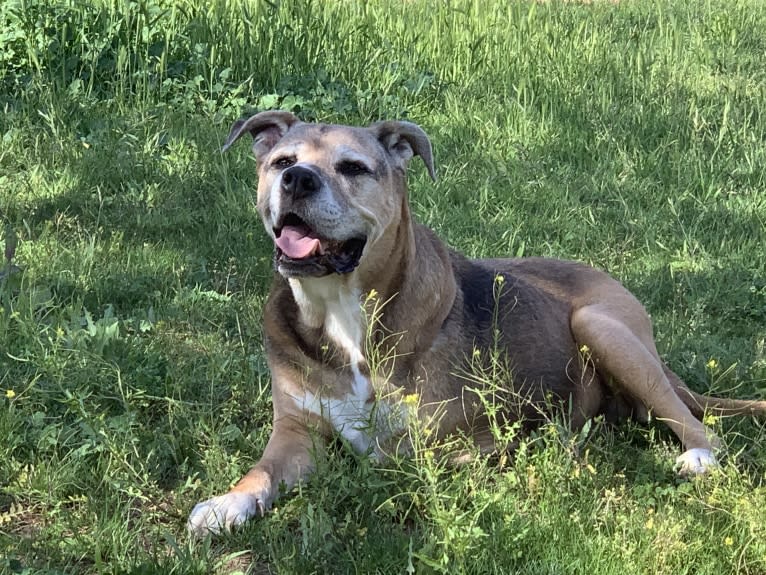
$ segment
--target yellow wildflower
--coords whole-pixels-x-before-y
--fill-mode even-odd
[[[405,405],[409,405],[413,406],[417,404],[419,400],[419,396],[417,393],[409,394],[403,397],[403,402]]]
[[[15,391],[12,389],[7,389],[5,393],[7,399],[13,399],[16,395]]]

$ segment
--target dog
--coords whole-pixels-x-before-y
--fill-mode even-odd
[[[537,258],[471,260],[448,248],[432,231],[412,220],[405,173],[412,156],[419,156],[435,181],[434,163],[430,139],[418,125],[404,121],[383,121],[364,128],[303,122],[287,111],[266,111],[234,123],[222,151],[249,132],[258,169],[257,210],[275,246],[275,274],[264,312],[265,349],[272,379],[273,427],[271,435],[259,462],[228,492],[194,506],[187,525],[195,536],[227,530],[269,510],[283,485],[288,489],[312,471],[315,451],[337,433],[358,452],[380,458],[406,449],[407,426],[418,420],[436,441],[458,431],[468,434],[481,453],[497,448],[490,426],[490,410],[505,422],[522,421],[525,428],[534,427],[560,408],[576,430],[593,417],[648,419],[649,414],[667,424],[684,446],[676,464],[682,476],[704,474],[716,467],[716,439],[700,420],[706,411],[725,414],[765,414],[766,402],[714,398],[693,393],[662,361],[655,346],[650,319],[638,299],[608,274],[578,262]],[[469,376],[499,353],[508,367],[509,380],[490,393],[497,409],[489,410],[479,388],[483,379]]]

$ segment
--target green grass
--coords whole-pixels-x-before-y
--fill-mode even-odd
[[[218,152],[233,119],[253,110],[282,106],[306,119],[361,124],[384,118],[407,118],[425,127],[435,147],[439,180],[434,186],[416,161],[410,174],[415,215],[468,255],[540,255],[583,260],[610,271],[638,295],[653,316],[659,349],[671,366],[696,390],[738,397],[766,397],[766,74],[766,4],[758,0],[686,0],[583,4],[491,1],[363,1],[143,0],[138,2],[7,0],[0,5],[0,214],[6,248],[16,236],[18,245],[0,280],[0,573],[583,573],[766,573],[766,430],[761,422],[725,420],[714,423],[730,449],[722,472],[704,481],[680,482],[671,467],[679,446],[663,426],[610,428],[597,422],[587,438],[554,423],[523,443],[518,455],[452,468],[422,450],[415,459],[380,466],[356,457],[340,444],[318,462],[320,471],[266,518],[213,541],[193,542],[184,530],[193,503],[224,490],[256,460],[270,432],[269,377],[262,352],[260,312],[269,283],[271,249],[252,207],[256,170],[245,145],[224,157]]]

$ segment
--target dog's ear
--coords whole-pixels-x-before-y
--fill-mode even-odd
[[[268,153],[292,126],[299,122],[298,118],[289,112],[272,110],[259,113],[245,119],[238,120],[233,124],[221,152],[227,151],[246,131],[250,133],[253,139],[253,152],[258,160]]]
[[[370,127],[384,147],[400,164],[403,169],[414,155],[420,156],[426,165],[430,177],[435,181],[436,178],[431,143],[425,131],[414,123],[403,121],[385,121],[374,124]]]

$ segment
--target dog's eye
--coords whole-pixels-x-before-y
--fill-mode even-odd
[[[336,167],[337,171],[342,174],[346,176],[356,176],[371,173],[369,168],[365,165],[359,162],[347,160],[339,163]]]
[[[281,169],[285,169],[290,167],[295,164],[295,158],[291,156],[284,156],[286,157],[281,157],[272,162],[272,166]]]

